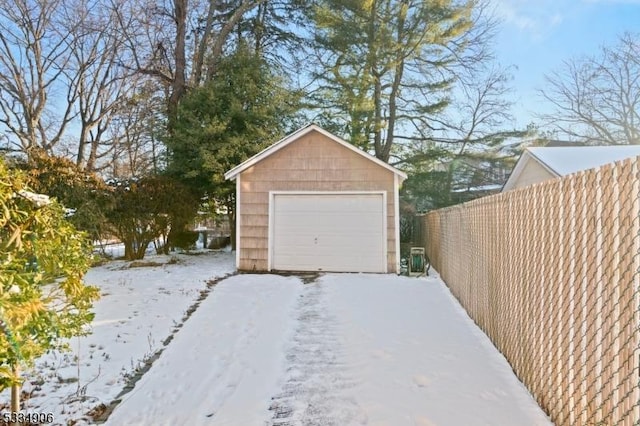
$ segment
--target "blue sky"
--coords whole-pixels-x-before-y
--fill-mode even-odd
[[[504,66],[512,65],[514,105],[513,113],[517,121],[513,124],[521,127],[536,121],[535,113],[543,112],[549,108],[538,94],[538,89],[544,88],[544,75],[560,69],[564,61],[574,57],[596,54],[601,46],[614,44],[618,35],[626,31],[640,33],[640,0],[491,0],[497,15],[501,21],[495,47],[498,61]]]

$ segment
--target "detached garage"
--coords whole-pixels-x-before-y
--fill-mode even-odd
[[[239,270],[254,271],[320,271],[343,272],[399,272],[399,185],[407,178],[405,174],[315,125],[309,125],[284,138],[225,174],[225,179],[236,179],[236,265]]]

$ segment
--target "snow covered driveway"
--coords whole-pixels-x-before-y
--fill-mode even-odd
[[[272,275],[239,275],[221,282],[186,323],[150,370],[123,399],[109,419],[108,424],[167,425],[183,424],[204,425],[544,425],[551,424],[513,373],[509,365],[468,317],[439,279],[360,274],[326,274],[308,285],[297,278]]]

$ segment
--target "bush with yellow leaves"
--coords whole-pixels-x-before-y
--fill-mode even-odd
[[[46,196],[29,191],[25,184],[25,177],[19,172],[7,168],[4,162],[0,157],[0,390],[12,386],[12,411],[19,409],[19,391],[21,384],[20,367],[33,365],[34,360],[50,349],[64,346],[64,339],[87,333],[86,325],[93,319],[92,304],[99,296],[98,289],[84,284],[83,278],[90,265],[91,255],[91,245],[85,234],[77,231],[65,218],[64,208],[54,200]]]

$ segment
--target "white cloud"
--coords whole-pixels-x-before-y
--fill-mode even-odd
[[[571,1],[565,0],[538,0],[534,2],[527,0],[493,0],[496,12],[505,25],[516,27],[519,31],[526,33],[534,40],[539,41],[545,39],[550,32],[564,21],[564,17],[571,7]],[[603,1],[601,0],[582,0],[585,1]]]
[[[551,17],[550,24],[555,27],[555,26],[559,25],[563,22],[564,18],[562,14],[558,13],[557,13]]]

